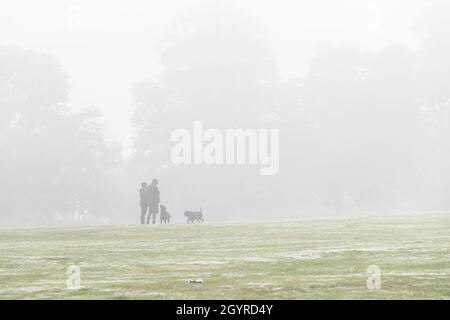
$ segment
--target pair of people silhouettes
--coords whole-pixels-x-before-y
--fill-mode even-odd
[[[152,224],[155,224],[156,220],[156,216],[159,212],[160,194],[158,187],[158,181],[154,178],[149,186],[146,182],[142,183],[141,188],[139,191],[140,193],[141,221],[141,225],[147,223],[148,225],[152,217]]]

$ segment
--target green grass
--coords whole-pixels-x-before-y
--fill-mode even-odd
[[[13,230],[0,230],[0,298],[5,299],[450,299],[450,215],[416,215],[397,217],[371,217],[329,220],[313,220],[267,223],[207,223],[200,225],[171,225]],[[66,290],[67,269],[71,264],[81,267],[81,290]],[[366,270],[369,265],[380,266],[382,286],[380,290],[368,290],[366,284],[367,277]],[[204,284],[190,284],[186,280],[199,277],[204,279]]]

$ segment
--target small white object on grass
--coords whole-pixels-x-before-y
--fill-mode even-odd
[[[195,279],[188,279],[188,283],[192,283],[201,284],[203,283],[203,279],[202,278],[199,278]]]

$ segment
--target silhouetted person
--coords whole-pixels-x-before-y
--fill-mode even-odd
[[[145,181],[144,183],[142,183],[140,191],[139,189],[140,197],[141,217],[141,224],[145,224],[145,218],[148,210],[149,204],[148,189],[148,185]]]
[[[148,205],[149,211],[148,209],[147,224],[149,224],[150,218],[151,215],[152,219],[152,223],[155,224],[156,220],[156,214],[158,214],[159,210],[159,204],[160,200],[159,195],[160,194],[159,190],[157,186],[158,182],[156,179],[153,179],[151,184],[147,187],[148,197],[149,201]]]

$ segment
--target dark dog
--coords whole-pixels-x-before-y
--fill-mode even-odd
[[[170,223],[170,220],[171,216],[164,205],[160,205],[160,218],[161,224],[164,223]]]
[[[190,211],[185,211],[184,215],[188,218],[187,223],[194,223],[194,221],[195,221],[199,222],[197,223],[204,222],[204,220],[202,212],[202,208],[199,209],[201,210],[196,212]]]

